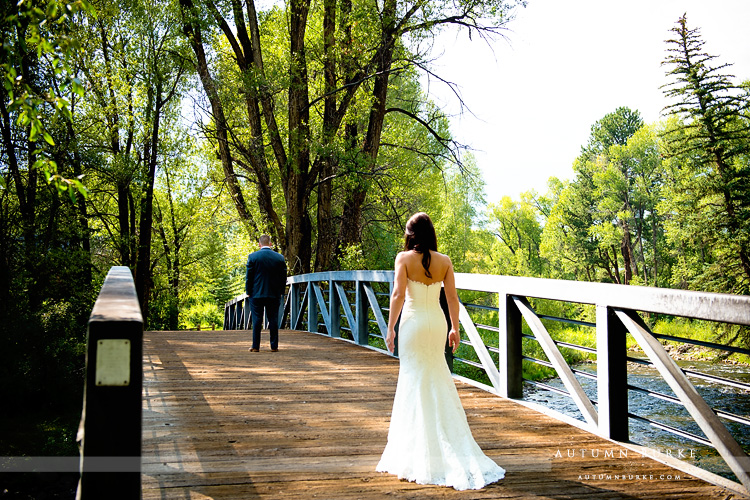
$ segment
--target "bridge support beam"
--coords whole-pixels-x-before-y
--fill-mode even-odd
[[[357,326],[357,333],[356,340],[359,345],[367,345],[369,338],[369,327],[368,304],[367,294],[365,290],[365,282],[360,281],[356,281],[355,306],[355,319]]]
[[[242,326],[237,328],[244,330],[252,330],[252,308],[251,301],[250,297],[245,297],[242,302]]]
[[[314,283],[310,282],[308,285],[308,290],[307,295],[308,299],[308,311],[307,316],[308,326],[307,331],[318,333],[318,302],[317,297],[314,291]]]
[[[507,398],[515,398],[519,399],[523,397],[522,358],[522,318],[521,313],[515,304],[512,295],[498,294],[499,346],[500,395]]]
[[[598,432],[601,436],[618,441],[628,441],[628,402],[626,346],[626,329],[610,307],[596,305],[597,384],[598,414]]]
[[[330,328],[329,335],[332,337],[337,338],[341,336],[341,318],[340,314],[341,302],[335,281],[332,278],[329,282],[329,308]]]
[[[300,284],[292,283],[289,288],[290,298],[290,320],[289,329],[297,329],[297,321],[301,311],[300,296]]]

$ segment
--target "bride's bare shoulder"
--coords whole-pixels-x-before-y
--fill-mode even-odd
[[[447,264],[447,263],[451,263],[451,261],[450,257],[444,254],[438,252],[432,251],[433,255]]]
[[[395,262],[398,263],[406,263],[410,261],[413,257],[414,252],[410,251],[401,251],[396,255]]]

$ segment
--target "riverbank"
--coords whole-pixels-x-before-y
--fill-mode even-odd
[[[747,356],[729,353],[729,356],[723,356],[715,349],[683,343],[661,342],[665,349],[673,359],[680,361],[700,361],[742,366],[750,366],[750,361]],[[628,346],[628,352],[643,354],[642,349],[636,344]]]

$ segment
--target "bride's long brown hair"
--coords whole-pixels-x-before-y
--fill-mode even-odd
[[[433,278],[429,270],[431,259],[430,250],[437,251],[437,240],[434,226],[429,216],[425,212],[420,212],[413,215],[406,224],[405,231],[404,251],[413,250],[423,255],[422,260],[422,264],[425,270],[425,275],[429,278]]]

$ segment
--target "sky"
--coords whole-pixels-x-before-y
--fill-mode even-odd
[[[660,87],[670,81],[662,64],[671,31],[682,14],[687,13],[688,28],[699,28],[706,52],[717,57],[715,64],[732,63],[725,72],[735,76],[734,83],[750,79],[750,0],[528,0],[527,8],[518,8],[515,19],[507,25],[506,39],[500,38],[488,45],[476,36],[470,41],[466,32],[446,32],[440,37],[433,53],[437,58],[433,70],[442,77],[457,84],[469,111],[460,112],[459,102],[448,88],[434,80],[425,83],[432,98],[450,114],[454,137],[470,147],[484,176],[487,203],[496,203],[505,195],[516,200],[523,191],[546,192],[548,178],[572,179],[572,163],[588,140],[592,124],[623,105],[639,111],[646,124],[660,121],[662,109],[668,104]]]

